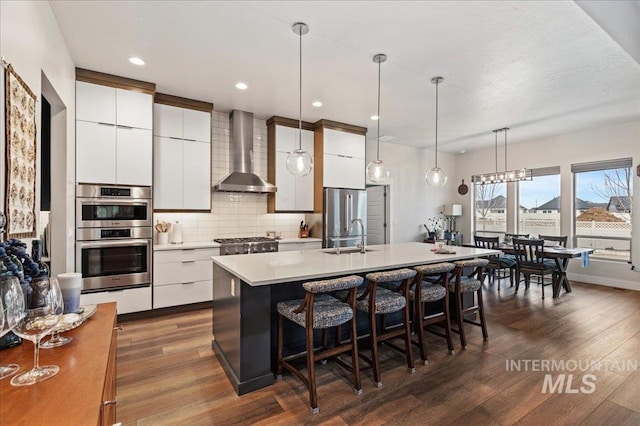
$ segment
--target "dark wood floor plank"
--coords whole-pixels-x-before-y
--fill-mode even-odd
[[[640,292],[622,291],[600,286],[572,283],[574,291],[557,299],[541,299],[540,286],[532,284],[529,291],[516,293],[506,285],[497,293],[495,284],[484,288],[489,340],[484,342],[479,327],[466,325],[468,346],[463,352],[454,334],[455,354],[448,354],[445,339],[427,334],[429,365],[418,364],[415,373],[408,373],[403,355],[383,346],[381,350],[382,389],[373,387],[370,366],[362,365],[363,394],[357,397],[352,390],[350,373],[332,362],[317,367],[319,414],[310,414],[307,389],[297,378],[287,375],[268,388],[239,397],[234,392],[211,348],[211,311],[207,309],[127,322],[118,334],[118,420],[125,425],[221,425],[244,424],[277,425],[320,424],[326,425],[467,424],[491,425],[520,423],[551,424],[637,424],[640,413],[640,372],[602,372],[593,394],[550,395],[541,393],[543,372],[507,370],[506,361],[534,359],[587,359],[614,362],[638,359],[640,351],[640,331],[636,322],[640,312]]]

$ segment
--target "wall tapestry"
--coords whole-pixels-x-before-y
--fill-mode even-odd
[[[36,96],[14,70],[12,66],[8,65],[5,72],[5,96],[6,106],[5,110],[6,130],[6,194],[5,213],[7,217],[7,238],[15,238],[36,237],[35,209],[36,171]]]

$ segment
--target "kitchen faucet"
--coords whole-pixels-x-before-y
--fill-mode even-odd
[[[365,247],[365,235],[364,226],[363,222],[361,218],[356,218],[351,221],[351,226],[354,222],[358,222],[360,224],[361,230],[361,241],[358,245],[357,247],[360,248],[360,253],[364,253],[366,252]]]

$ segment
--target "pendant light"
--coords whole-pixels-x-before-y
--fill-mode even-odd
[[[490,184],[533,180],[531,170],[524,168],[517,170],[507,171],[507,132],[510,128],[506,127],[505,128],[497,129],[492,131],[495,135],[495,173],[486,173],[472,176],[472,182],[479,184]],[[505,168],[503,172],[498,172],[498,132],[504,132],[504,149],[505,161],[504,159]]]
[[[288,153],[286,160],[286,167],[289,172],[296,176],[306,176],[311,172],[313,165],[313,159],[309,153],[302,149],[301,143],[302,141],[302,36],[309,32],[309,28],[307,24],[300,22],[293,24],[292,28],[293,32],[299,35],[300,56],[299,71],[299,135],[298,148],[293,151]]]
[[[431,79],[431,83],[436,84],[436,110],[435,133],[435,164],[434,168],[430,169],[427,173],[425,178],[427,183],[431,186],[437,187],[442,186],[446,183],[447,179],[447,175],[442,169],[438,167],[437,157],[438,153],[438,85],[445,79],[442,77],[435,77]]]
[[[373,62],[378,64],[378,84],[377,107],[377,137],[376,160],[369,163],[366,169],[366,176],[369,181],[376,183],[381,183],[385,182],[389,175],[389,171],[387,171],[384,162],[380,158],[380,122],[381,118],[380,113],[380,92],[381,70],[381,64],[387,60],[387,56],[384,54],[376,54],[373,58]]]

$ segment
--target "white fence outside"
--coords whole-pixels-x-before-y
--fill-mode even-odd
[[[602,238],[594,239],[587,237],[591,236],[621,238],[631,238],[631,222],[612,222],[578,221],[576,225],[576,235],[583,236],[578,239],[578,245],[582,247],[589,247],[595,250],[593,257],[622,260],[630,259],[630,241]],[[560,218],[525,218],[520,220],[519,227],[519,233],[527,233],[534,236],[543,235],[560,235]],[[506,232],[506,217],[495,217],[486,219],[476,218],[476,232],[502,233]]]

